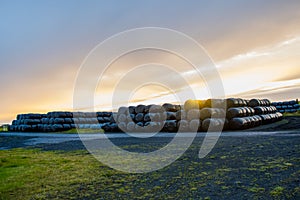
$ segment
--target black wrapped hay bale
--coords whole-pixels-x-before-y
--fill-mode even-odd
[[[188,121],[190,121],[195,119],[199,120],[197,119],[200,119],[200,110],[198,109],[192,109],[187,111],[187,116],[186,117]]]
[[[226,104],[227,108],[240,107],[242,107],[247,106],[248,102],[248,101],[243,99],[237,98],[229,98],[227,99],[226,100]]]
[[[229,122],[229,128],[233,130],[240,130],[248,128],[246,119],[242,118],[232,118]]]
[[[224,119],[216,118],[208,118],[203,121],[202,122],[202,130],[206,131],[210,130],[211,131],[222,131],[227,125],[228,121]]]
[[[135,113],[137,114],[146,112],[145,111],[146,106],[144,105],[139,105],[135,107]]]
[[[261,99],[263,100],[257,99],[251,99],[248,104],[250,107],[265,106],[270,106],[271,104],[270,100],[266,99]]]
[[[149,108],[149,113],[161,113],[165,112],[164,108],[162,106],[158,105],[150,105]]]
[[[225,109],[226,107],[226,100],[222,99],[209,99],[205,101],[203,107],[206,108],[221,108]]]
[[[165,121],[165,122],[163,130],[167,132],[177,132],[178,128],[177,125],[177,121],[175,120],[169,120]]]
[[[184,119],[188,118],[187,117],[186,111],[184,110],[180,110],[176,112],[176,120],[178,121]]]
[[[129,108],[127,107],[120,107],[118,110],[118,115],[125,114],[123,115],[128,115],[129,113]]]
[[[171,103],[166,103],[162,105],[162,106],[166,112],[178,112],[176,111],[180,110],[180,106],[179,105],[169,104]]]
[[[176,112],[165,112],[164,115],[166,116],[166,120],[176,120]]]
[[[135,130],[135,123],[133,122],[129,122],[128,124],[127,122],[127,127],[126,128],[128,132],[134,132]]]
[[[201,123],[200,119],[194,119],[190,121],[189,124],[189,130],[193,132],[197,132],[201,130]]]
[[[194,109],[198,110],[202,108],[204,108],[205,100],[187,100],[184,104],[184,110],[188,111]]]
[[[178,121],[177,122],[177,126],[179,130],[179,131],[183,131],[184,132],[189,131],[189,122],[186,120],[182,119]]]
[[[137,122],[142,122],[144,118],[144,114],[142,113],[138,113],[137,115],[136,113],[135,120]]]
[[[200,110],[200,119],[203,120],[209,118],[225,118],[225,110],[220,108],[204,108]]]
[[[229,119],[241,117],[244,117],[248,115],[246,114],[250,111],[248,110],[244,107],[233,107],[231,108],[230,108],[227,110],[226,117]]]

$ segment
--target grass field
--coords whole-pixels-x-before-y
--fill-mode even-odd
[[[285,113],[283,114],[286,118],[286,116],[291,116],[295,117],[296,116],[300,116],[300,111],[295,112],[297,113]]]
[[[104,133],[104,130],[102,129],[98,130],[100,129],[79,129],[79,132],[81,134],[86,133],[90,133],[88,134],[93,133]],[[77,134],[78,132],[78,131],[75,127],[74,129],[71,129],[66,131],[58,132],[54,132],[57,133],[72,134]]]
[[[131,174],[120,172],[103,165],[84,150],[74,151],[45,151],[37,149],[13,149],[0,151],[0,199],[300,199],[299,179],[300,175],[300,137],[260,137],[231,137],[221,138],[211,153],[204,160],[197,157],[201,141],[195,141],[188,151],[178,160],[169,166],[154,172],[143,174]],[[153,151],[156,145],[152,144],[147,146],[133,144],[119,145],[127,150],[148,149],[150,145]]]

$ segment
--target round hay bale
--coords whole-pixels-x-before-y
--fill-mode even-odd
[[[157,122],[148,122],[144,124],[144,132],[160,132],[158,131],[162,130],[163,126],[162,128],[161,123]]]
[[[176,120],[176,113],[174,112],[165,112],[166,120]]]
[[[111,112],[102,112],[104,118],[105,117],[110,117],[114,114]]]
[[[224,119],[216,118],[209,118],[205,119],[202,123],[202,130],[206,131],[210,130],[211,131],[222,131],[224,127],[225,121]]]
[[[152,113],[148,113],[144,115],[144,120],[142,121],[146,122],[150,122],[151,120],[151,116],[150,115],[154,114]]]
[[[247,121],[243,118],[232,118],[229,122],[229,128],[233,130],[241,130],[247,128]]]
[[[96,112],[96,116],[99,117],[103,117],[103,112]]]
[[[207,100],[206,100],[203,107],[206,108],[224,108],[225,110],[226,106],[226,100],[222,99],[209,99]]]
[[[66,117],[66,113],[61,111],[57,112],[52,112],[52,116],[55,118],[65,118]]]
[[[71,129],[71,125],[69,124],[63,124],[63,128],[64,130],[68,130]]]
[[[131,121],[135,120],[135,114],[130,114],[126,116],[127,118],[127,122],[131,122]]]
[[[232,107],[228,109],[226,115],[227,118],[229,119],[236,118],[244,116],[244,112],[242,108],[240,107]]]
[[[260,115],[265,114],[265,110],[264,107],[258,106],[253,108],[255,110],[255,114],[258,115]]]
[[[283,118],[283,114],[279,112],[274,113],[277,115],[278,119],[278,120],[282,120]]]
[[[24,122],[21,124],[28,125],[32,125],[36,124],[36,121],[33,119],[25,119],[21,122]]]
[[[65,123],[70,124],[74,123],[73,122],[73,119],[71,118],[66,118],[64,119]]]
[[[187,113],[187,119],[188,121],[195,120],[195,119],[198,120],[200,119],[200,110],[196,109],[190,109],[192,110],[188,110]]]
[[[209,118],[225,118],[225,110],[220,108],[203,108],[202,110],[201,108],[200,115],[200,119],[203,120]]]
[[[125,122],[121,122],[117,123],[118,126],[121,131],[126,132],[127,130],[127,123]]]
[[[61,124],[54,124],[53,126],[52,124],[52,129],[56,131],[62,131],[63,129],[63,125]]]
[[[144,125],[143,122],[137,122],[135,125],[135,131],[138,132],[143,132],[144,129],[143,128]]]
[[[188,100],[186,101],[185,101],[184,105],[184,109],[187,111],[194,109],[201,109],[199,107],[198,100]]]
[[[135,117],[135,121],[138,122],[139,122],[143,121],[144,117],[144,114],[142,113],[138,113]]]
[[[128,109],[130,114],[136,114],[135,110],[135,106],[129,106]]]
[[[150,113],[163,113],[164,112],[164,108],[162,106],[158,105],[150,105],[149,112]]]
[[[133,122],[129,122],[128,124],[127,122],[127,131],[130,132],[134,132],[135,130],[135,125],[137,125]]]
[[[120,107],[118,110],[118,115],[124,114],[125,115],[129,114],[129,108],[127,107]]]
[[[186,118],[187,115],[185,110],[180,110],[176,112],[176,120],[178,120],[178,121],[183,119],[187,119]]]
[[[177,111],[177,106],[169,103],[166,103],[162,105],[162,106],[166,112],[177,112],[178,110]]]
[[[146,105],[144,109],[144,114],[149,113],[151,106],[152,105]]]
[[[94,112],[86,112],[85,115],[86,118],[95,118],[96,117],[96,113]]]
[[[178,131],[180,131],[184,132],[189,131],[189,124],[187,120],[182,119],[178,121],[177,122]]]
[[[227,101],[226,102],[227,108],[238,107],[239,107],[239,103],[238,99],[234,98],[229,98],[225,100]]]
[[[125,114],[118,114],[118,118],[117,123],[126,122],[127,122],[127,115]]]
[[[54,120],[54,124],[64,124],[65,123],[64,118],[55,118]]]
[[[201,127],[201,123],[200,119],[194,119],[190,121],[189,124],[189,130],[193,132],[197,132],[200,131]]]
[[[163,114],[157,113],[151,113],[150,118],[151,116],[151,121],[156,122],[162,122],[166,119],[164,118],[165,116]]]
[[[110,131],[113,132],[120,132],[120,130],[117,124],[116,123],[112,123],[108,126],[110,126]]]
[[[103,117],[103,119],[105,123],[110,122],[111,118],[112,117]]]
[[[114,113],[110,116],[109,121],[111,123],[116,123],[117,118],[118,120],[118,115],[115,113]]]
[[[139,114],[140,113],[144,113],[145,109],[146,106],[144,105],[137,105],[139,106],[135,107],[135,113]]]
[[[23,115],[22,114],[18,114],[17,116],[17,120],[19,120],[23,119]]]
[[[252,107],[254,107],[261,106],[262,102],[258,99],[251,99],[249,102],[249,106]]]
[[[177,129],[177,124],[176,120],[167,120],[164,125],[164,128],[166,132],[177,132],[178,128]]]
[[[41,121],[42,124],[48,124],[49,122],[49,118],[42,118]]]

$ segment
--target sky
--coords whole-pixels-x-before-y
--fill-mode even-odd
[[[73,110],[73,92],[77,74],[83,61],[93,48],[111,36],[130,29],[145,27],[159,27],[176,30],[185,34],[197,41],[205,50],[216,66],[222,80],[226,97],[259,98],[268,98],[274,101],[294,99],[300,96],[300,1],[296,0],[278,1],[280,0],[252,1],[241,0],[215,1],[181,1],[175,0],[129,1],[85,1],[81,0],[23,1],[0,0],[0,90],[1,94],[0,113],[0,124],[10,123],[18,113],[32,113],[39,112],[43,113],[55,110]],[[206,98],[210,97],[203,85],[203,80],[195,78],[193,70],[181,59],[169,53],[149,50],[141,52],[130,53],[115,62],[107,73],[103,83],[105,87],[96,91],[97,109],[109,109],[110,97],[118,79],[126,72],[126,66],[133,66],[150,63],[161,63],[155,69],[161,68],[159,80],[171,79],[170,84],[174,83],[172,92],[161,85],[146,85],[131,92],[131,103],[175,102],[174,93],[184,92],[185,88],[180,84],[176,78],[164,73],[164,65],[179,67],[181,76],[189,80],[192,86],[200,91],[198,98]],[[148,79],[149,74],[140,73],[138,80]],[[135,82],[127,80],[128,84],[122,86],[126,94],[126,87]]]

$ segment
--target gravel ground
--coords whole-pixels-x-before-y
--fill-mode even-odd
[[[198,158],[199,147],[201,143],[202,138],[196,138],[190,148],[186,151],[182,157],[170,165],[160,170],[154,172],[143,174],[132,174],[123,173],[115,175],[111,175],[111,183],[104,187],[101,180],[87,184],[81,185],[77,188],[71,191],[59,193],[59,196],[52,196],[57,199],[71,197],[75,199],[82,199],[82,192],[88,196],[84,199],[140,199],[173,199],[214,199],[218,200],[237,199],[300,199],[300,137],[295,137],[291,135],[285,136],[261,136],[239,137],[221,137],[212,151],[209,155],[202,159]],[[118,139],[112,140],[117,144],[130,151],[136,151],[153,150],[168,142],[166,138],[161,140],[135,145],[137,141],[127,140],[126,146],[122,140]],[[43,146],[44,149],[48,150],[57,149],[53,145]],[[126,192],[121,191],[120,188],[126,188]],[[49,198],[53,198],[50,194]]]

